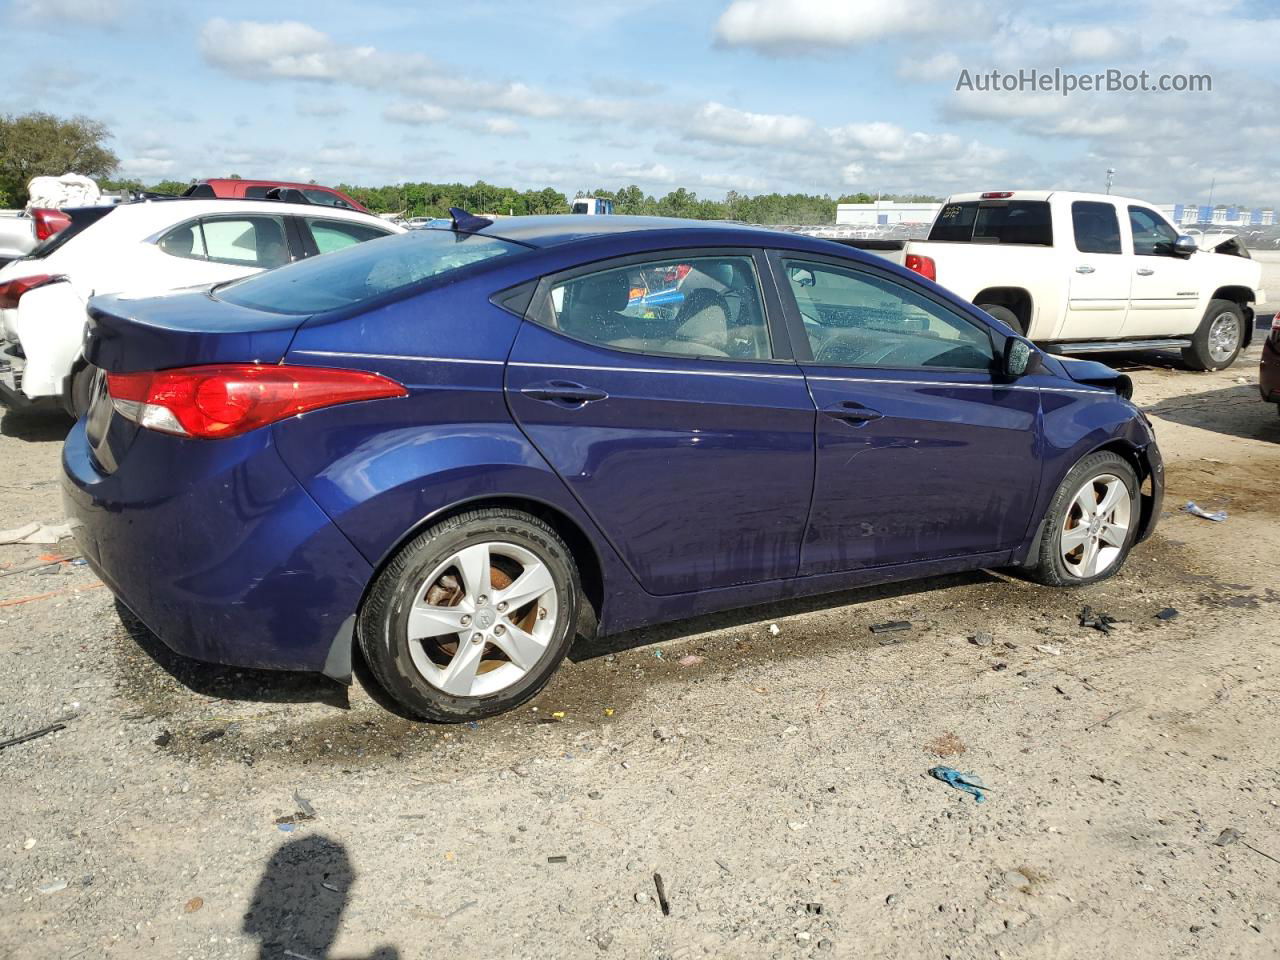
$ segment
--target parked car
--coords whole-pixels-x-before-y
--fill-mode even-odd
[[[85,354],[97,370],[92,407],[64,444],[65,499],[82,553],[120,600],[176,652],[224,664],[321,672],[348,682],[356,642],[379,682],[410,713],[453,722],[493,714],[528,700],[547,682],[581,626],[604,634],[738,606],[972,568],[1020,566],[1046,585],[1085,585],[1113,575],[1157,521],[1164,487],[1161,459],[1147,418],[1127,399],[1129,379],[1097,363],[1046,356],[975,307],[918,275],[834,243],[754,228],[659,218],[517,217],[493,222],[457,212],[454,230],[416,230],[206,291],[151,299],[94,298]],[[681,303],[659,308],[632,298],[646,275],[683,274]]]
[[[371,215],[327,207],[266,201],[184,200],[170,199],[70,211],[76,223],[25,258],[0,269],[0,365],[0,403],[18,407],[34,401],[59,401],[75,416],[86,410],[91,373],[81,358],[86,302],[94,293],[125,292],[137,296],[157,295],[178,288],[215,284],[402,230]]]
[[[1263,401],[1280,405],[1280,312],[1273,318],[1269,335],[1263,343],[1259,375],[1259,389]]]
[[[71,219],[64,211],[36,208],[29,212],[17,211],[0,213],[0,267],[29,254],[41,243],[68,225]]]
[[[229,199],[266,199],[274,191],[296,191],[310,203],[370,213],[365,207],[343,192],[325,186],[292,182],[264,180],[224,179],[215,178],[203,180],[191,185],[182,195],[189,198],[204,199],[222,198]],[[285,195],[284,199],[293,199]]]
[[[1199,251],[1193,238],[1179,235],[1158,210],[1142,201],[1106,195],[1021,190],[963,194],[950,197],[941,207],[926,241],[908,241],[902,263],[959,294],[1038,344],[1057,343],[1063,352],[1078,354],[1123,350],[1180,348],[1185,362],[1198,371],[1228,367],[1253,338],[1254,304],[1264,301],[1260,264],[1250,258],[1239,238]]]

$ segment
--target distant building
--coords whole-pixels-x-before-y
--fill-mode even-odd
[[[1240,228],[1273,226],[1276,222],[1274,208],[1258,207],[1250,208],[1219,204],[1212,207],[1195,203],[1158,205],[1158,209],[1174,224],[1191,227],[1209,225]]]
[[[903,224],[931,224],[941,206],[941,202],[913,202],[879,201],[865,204],[837,204],[836,225],[867,226]]]

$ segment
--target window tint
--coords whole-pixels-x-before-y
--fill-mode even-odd
[[[770,350],[759,288],[752,260],[746,255],[655,260],[572,278],[551,288],[549,317],[551,325],[570,336],[612,348],[658,354],[751,359],[769,358]]]
[[[285,235],[283,218],[268,216],[209,218],[201,221],[207,255],[210,260],[271,269],[290,262],[290,254]]]
[[[302,260],[279,270],[256,275],[219,287],[216,296],[229,302],[272,312],[296,314],[318,313],[346,307],[404,288],[430,278],[444,276],[477,263],[522,252],[528,248],[494,237],[440,230],[422,230],[386,237],[340,250],[328,256]]]
[[[300,192],[310,201],[315,204],[351,209],[350,205],[335,194],[327,190],[311,189],[304,189]]]
[[[160,238],[157,245],[161,251],[172,256],[196,259],[207,259],[203,236],[198,220],[174,228]]]
[[[1076,247],[1078,251],[1087,253],[1118,254],[1122,253],[1117,213],[1114,204],[1104,202],[1074,201],[1071,208]]]
[[[184,191],[183,196],[187,197],[202,198],[214,198],[217,196],[213,188],[207,184],[196,184]]]
[[[385,236],[387,232],[367,225],[330,220],[321,220],[306,218],[305,222],[316,244],[319,253],[323,254],[333,252],[369,240]]]
[[[904,368],[950,368],[990,370],[995,356],[988,332],[906,287],[875,275],[820,263],[786,259],[783,263],[816,363],[865,367]]]
[[[250,199],[265,199],[268,193],[271,188],[264,185],[246,187],[244,194],[245,198]]]
[[[1131,229],[1133,236],[1134,254],[1141,256],[1174,256],[1174,245],[1177,235],[1171,226],[1155,212],[1145,208],[1130,206],[1128,210]]]
[[[1023,201],[989,200],[945,204],[940,211],[927,238],[932,241],[973,242],[1052,246],[1052,231],[1048,201]]]

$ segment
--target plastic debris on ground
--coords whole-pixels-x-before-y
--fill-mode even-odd
[[[686,667],[695,666],[704,662],[706,658],[695,654],[688,654],[680,659],[678,662],[679,666]]]
[[[773,636],[777,636],[781,633],[780,629],[776,623],[769,624],[769,633]]]
[[[1175,608],[1167,607],[1155,614],[1155,619],[1163,621],[1169,621],[1177,618],[1181,613]]]
[[[1110,634],[1113,626],[1121,621],[1105,613],[1095,613],[1092,607],[1084,606],[1079,615],[1079,623],[1081,627],[1093,628],[1105,634]]]
[[[0,750],[31,741],[62,730],[66,728],[66,723],[75,718],[74,714],[65,717],[51,724],[33,731],[0,742]]]
[[[936,766],[929,769],[928,773],[936,779],[975,797],[977,803],[985,802],[984,791],[989,790],[975,774],[961,772],[947,766]]]
[[[1215,522],[1225,522],[1228,518],[1228,514],[1226,510],[1221,510],[1210,512],[1193,501],[1188,501],[1182,510],[1192,515]]]
[[[70,520],[57,524],[46,524],[34,522],[12,529],[0,531],[0,545],[17,544],[53,544],[72,535],[72,525]]]
[[[655,872],[653,876],[659,904],[661,910],[664,916],[670,916],[670,906],[667,897],[663,880],[660,874]]]
[[[884,623],[871,625],[869,629],[874,634],[878,634],[891,633],[911,630],[913,625],[910,621],[892,621]]]
[[[1242,836],[1241,832],[1233,828],[1225,828],[1214,841],[1214,845],[1219,846],[1226,846],[1237,842]]]

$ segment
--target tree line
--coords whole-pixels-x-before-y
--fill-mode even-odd
[[[94,178],[105,192],[131,191],[178,195],[195,181],[170,179],[147,185],[136,179],[112,179],[120,160],[106,145],[112,136],[104,124],[80,115],[66,119],[37,111],[19,116],[0,116],[0,207],[22,207],[27,199],[26,183],[36,175],[58,176],[71,171]],[[613,200],[615,214],[730,220],[763,224],[833,224],[838,203],[870,203],[878,197],[864,192],[840,196],[774,193],[747,195],[730,190],[722,200],[703,198],[681,186],[661,196],[646,193],[633,183],[614,190],[601,187],[577,195]],[[347,184],[335,185],[376,214],[394,213],[409,217],[444,217],[451,206],[475,212],[511,215],[568,214],[571,199],[552,187],[525,190],[478,181],[472,184],[420,182],[372,187]],[[883,200],[934,201],[939,198],[925,195],[883,195]]]

